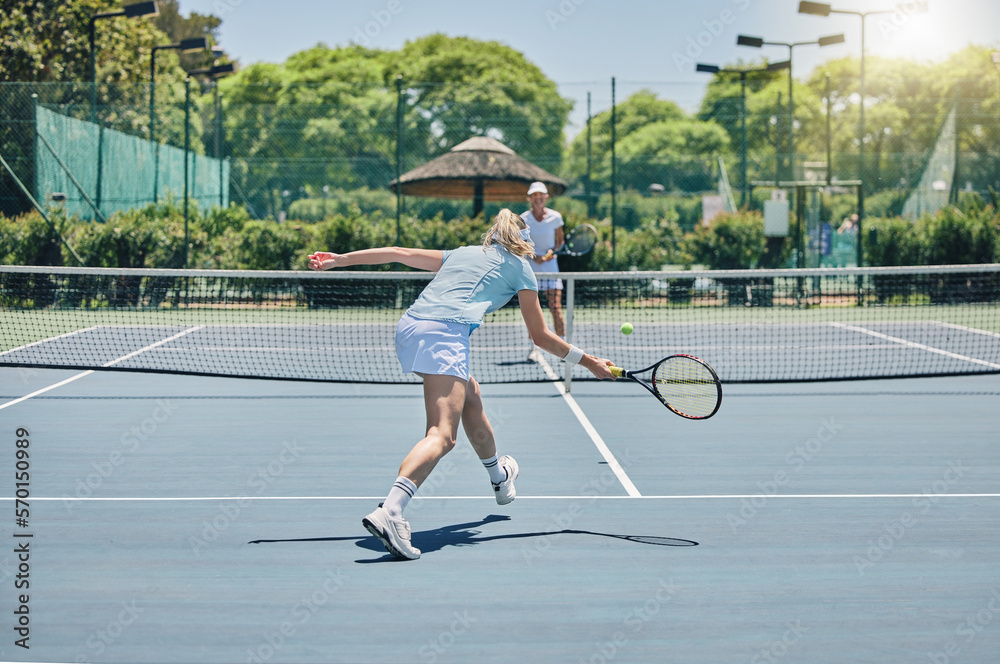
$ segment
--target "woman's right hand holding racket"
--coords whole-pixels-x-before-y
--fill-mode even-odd
[[[590,371],[597,378],[601,380],[610,379],[614,380],[618,377],[611,371],[610,367],[615,366],[612,360],[601,358],[591,355],[585,354],[583,359],[580,364]]]

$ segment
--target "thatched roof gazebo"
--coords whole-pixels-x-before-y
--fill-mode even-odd
[[[565,181],[516,155],[514,151],[493,138],[485,137],[473,137],[455,146],[448,152],[390,182],[389,187],[395,193],[400,186],[403,195],[473,200],[473,217],[482,212],[484,201],[511,201],[523,199],[531,182],[540,181],[545,183],[551,195],[559,195],[568,188]]]

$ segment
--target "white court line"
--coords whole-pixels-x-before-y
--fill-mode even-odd
[[[199,502],[222,501],[374,501],[384,500],[384,496],[219,496],[197,497],[89,497],[85,498],[71,497],[32,497],[31,501],[112,502]],[[763,494],[658,495],[613,496],[609,495],[527,496],[519,494],[516,499],[541,501],[564,500],[592,501],[597,500],[673,500],[684,501],[707,500],[736,500],[760,498]],[[948,493],[938,494],[916,493],[897,494],[782,494],[766,495],[767,499],[907,499],[926,498],[932,495],[935,499],[954,498],[1000,498],[1000,493]],[[495,500],[492,496],[417,496],[411,500],[417,501],[468,500]],[[4,496],[0,501],[15,501],[14,497]]]
[[[67,384],[76,380],[94,373],[94,370],[88,370],[56,383],[14,400],[0,404],[0,410],[24,401]],[[196,326],[183,331],[170,337],[111,361],[102,365],[102,367],[110,367],[118,363],[135,356],[145,351],[159,346],[196,330],[201,329],[202,326]]]
[[[94,330],[101,326],[94,326],[69,332],[53,337],[44,339],[2,352],[0,352],[0,356],[20,351],[33,346],[53,341],[70,336]]]
[[[938,321],[934,321],[935,323],[948,328],[989,336],[1000,338],[1000,333],[993,332],[965,326],[954,324]]]
[[[0,404],[0,410],[27,400],[44,393],[57,388],[81,378],[94,373],[94,370],[87,370],[57,383],[41,389],[29,394],[14,400]]]
[[[990,367],[996,369],[1000,369],[1000,364],[993,363],[986,361],[954,353],[933,347],[877,332],[866,328],[836,322],[832,322],[830,325],[841,328],[859,332],[872,336],[897,343],[907,347],[919,349],[964,361]]]
[[[591,439],[609,466],[621,483],[630,497],[640,497],[641,495],[590,421],[572,395],[567,391],[564,383],[558,379],[558,376],[543,356],[536,350],[532,350],[532,357],[543,369],[548,377],[553,380],[556,388]]]

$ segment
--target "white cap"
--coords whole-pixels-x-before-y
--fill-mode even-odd
[[[536,181],[531,184],[528,190],[527,195],[531,195],[538,192],[548,194],[545,184],[539,181]]]

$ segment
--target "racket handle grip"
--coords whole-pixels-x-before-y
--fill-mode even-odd
[[[621,378],[621,377],[625,376],[626,370],[620,367],[614,366],[610,366],[609,369],[613,376],[617,378]]]

